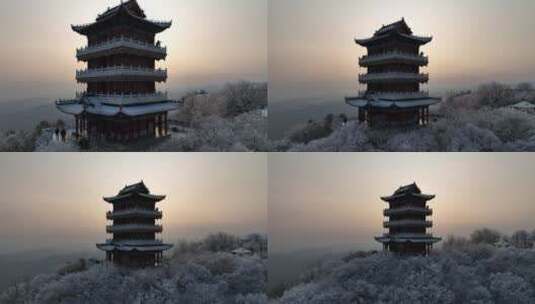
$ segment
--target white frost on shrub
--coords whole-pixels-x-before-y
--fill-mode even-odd
[[[191,151],[214,152],[230,151],[234,152],[257,151],[267,151],[271,150],[271,146],[267,136],[267,119],[262,116],[261,111],[254,111],[231,118],[225,118],[213,116],[203,118],[195,124],[196,126],[183,135],[175,136],[153,149],[156,151]]]
[[[451,246],[428,257],[406,257],[402,258],[390,255],[378,254],[365,257],[358,257],[332,264],[330,267],[321,266],[315,271],[314,280],[305,281],[286,291],[277,302],[283,304],[290,304],[310,303],[314,304],[333,303],[398,303],[443,304],[466,303],[494,303],[498,304],[515,303],[535,303],[535,251],[531,250],[511,248],[507,249],[498,249],[489,245],[464,244],[460,246]]]
[[[327,137],[313,141],[307,144],[291,143],[288,151],[317,151],[321,152],[352,151],[436,152],[450,152],[535,151],[535,115],[508,108],[501,108],[495,109],[483,108],[474,110],[458,109],[448,109],[441,118],[427,126],[411,129],[373,129],[351,122],[344,126],[336,128],[333,133]]]
[[[110,265],[96,265],[85,271],[63,275],[55,274],[38,276],[29,281],[10,288],[0,295],[0,303],[38,303],[49,304],[86,303],[90,304],[119,303],[148,303],[215,304],[239,303],[248,304],[262,304],[267,302],[264,292],[266,281],[266,272],[265,261],[255,257],[239,257],[224,253],[203,253],[190,257],[188,261],[171,260],[168,265],[152,269],[134,270],[120,269]]]
[[[370,151],[374,148],[370,145],[369,140],[362,126],[355,122],[350,122],[345,125],[338,128],[328,137],[316,140],[306,144],[297,144],[289,151],[296,152],[340,152],[363,151]]]

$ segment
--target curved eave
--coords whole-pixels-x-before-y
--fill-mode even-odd
[[[363,39],[356,39],[354,40],[356,44],[361,45],[359,46],[367,47],[374,43],[381,41],[381,40],[391,38],[392,36],[396,36],[403,39],[416,43],[419,45],[424,45],[432,41],[434,37],[424,37],[413,35],[409,35],[396,32],[395,33],[385,34]]]
[[[165,60],[167,57],[167,53],[159,50],[148,50],[134,47],[124,44],[113,47],[105,49],[83,53],[77,53],[76,58],[80,61],[87,61],[104,56],[116,55],[129,54],[148,57],[152,58],[156,60]]]
[[[96,244],[96,247],[101,250],[109,252],[115,251],[128,252],[156,252],[165,251],[170,249],[174,246],[171,244],[163,244],[155,246],[130,246],[126,245],[104,244]]]
[[[142,197],[150,199],[158,202],[164,200],[166,197],[166,195],[154,195],[150,194],[138,193],[137,195],[141,196]]]
[[[368,100],[361,97],[345,97],[346,104],[347,104],[351,106],[360,108],[362,107],[366,107],[369,103],[369,101]]]
[[[166,82],[168,77],[166,70],[162,73],[158,72],[149,72],[149,74],[141,75],[132,70],[125,70],[121,71],[113,71],[106,75],[98,75],[92,74],[87,75],[79,74],[75,77],[79,84],[80,83],[110,82],[119,82],[130,81],[134,82],[138,81],[155,82],[161,83]]]
[[[413,193],[408,195],[407,194],[399,195],[395,195],[391,196],[381,197],[381,201],[382,200],[386,202],[390,202],[394,200],[408,196],[410,196],[423,199],[427,201],[433,200],[436,196],[437,195],[418,194]]]
[[[87,35],[94,30],[99,26],[122,13],[126,14],[130,18],[137,21],[140,21],[143,25],[148,27],[152,32],[156,34],[164,31],[172,26],[173,21],[165,22],[154,22],[147,19],[136,16],[129,11],[126,6],[122,6],[115,12],[104,17],[98,19],[94,22],[89,24],[83,25],[71,25],[72,30],[82,35]]]
[[[109,203],[114,203],[122,200],[126,198],[128,198],[132,196],[133,195],[129,193],[129,194],[113,196],[114,197],[103,197],[103,200]]]
[[[136,195],[143,198],[150,199],[148,200],[159,202],[165,199],[167,197],[164,195],[156,195],[140,193],[129,193],[127,194],[114,196],[112,197],[103,197],[103,200],[109,203],[113,203],[118,202],[126,198],[129,198],[135,195]]]
[[[369,38],[359,39],[356,38],[354,39],[355,43],[364,47],[366,47],[371,43],[383,39],[387,38],[391,35],[385,34],[382,35],[374,36]]]
[[[142,104],[137,104],[125,106],[106,104],[102,104],[97,106],[91,105],[84,106],[81,102],[77,103],[72,103],[66,104],[56,103],[56,106],[61,112],[72,115],[78,115],[85,113],[109,117],[123,116],[130,117],[136,117],[153,114],[168,112],[178,110],[180,104],[174,101],[163,101],[165,102]]]
[[[412,194],[412,196],[420,198],[427,200],[431,200],[435,198],[437,196],[435,195],[419,194]]]
[[[391,57],[378,59],[369,58],[364,60],[359,60],[359,66],[366,68],[374,66],[378,66],[388,64],[395,64],[402,63],[415,64],[422,67],[428,66],[429,62],[428,58],[424,57],[411,57],[413,58],[404,57],[401,55],[392,55]]]
[[[425,106],[429,106],[440,103],[442,99],[433,97],[425,98],[418,98],[397,100],[381,99],[383,98],[375,99],[367,99],[363,97],[346,97],[346,103],[351,106],[360,108],[365,107],[388,108],[412,108]]]
[[[84,108],[82,104],[77,100],[73,101],[65,102],[56,101],[56,107],[60,112],[71,115],[79,115],[83,113],[84,112]]]
[[[161,23],[156,23],[151,21],[138,18],[134,17],[136,19],[146,26],[149,26],[151,31],[156,34],[160,33],[166,30],[171,27],[173,23],[172,21]],[[103,21],[95,22],[90,24],[84,25],[71,25],[72,30],[76,32],[81,35],[87,36],[98,27],[101,23],[105,22],[104,19]]]
[[[438,237],[416,238],[410,238],[384,237],[375,237],[375,240],[381,243],[428,243],[426,244],[440,242],[442,239]]]

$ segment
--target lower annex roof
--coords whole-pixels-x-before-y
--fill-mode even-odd
[[[86,113],[110,117],[121,115],[121,114],[130,117],[142,116],[143,115],[159,113],[177,110],[179,105],[176,101],[165,101],[142,104],[130,105],[125,106],[121,105],[112,105],[98,102],[96,99],[92,98],[90,102],[86,102],[82,99],[78,100],[60,101],[56,101],[56,107],[62,112],[71,115],[79,115],[85,112]]]
[[[387,99],[379,97],[371,97],[359,96],[357,97],[346,97],[346,103],[351,106],[360,108],[365,107],[392,108],[412,108],[417,107],[428,106],[440,103],[441,99],[433,97],[415,98],[399,99],[397,100]]]
[[[132,252],[136,251],[141,252],[154,252],[163,251],[171,249],[174,246],[170,244],[163,244],[152,246],[137,246],[117,244],[112,244],[106,243],[104,244],[98,244],[96,245],[98,249],[105,251],[113,251]]]

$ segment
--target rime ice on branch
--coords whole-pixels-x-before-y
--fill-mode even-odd
[[[385,251],[389,251],[397,254],[408,255],[428,255],[431,251],[433,244],[442,240],[427,233],[427,228],[432,228],[433,222],[426,219],[433,214],[433,210],[427,206],[427,202],[435,198],[435,195],[431,195],[423,194],[415,183],[410,185],[401,187],[392,195],[380,198],[389,204],[389,208],[384,210],[384,216],[390,218],[383,223],[384,228],[389,230],[382,236],[374,238],[379,242],[383,244]]]
[[[177,103],[168,99],[167,93],[156,92],[156,82],[166,82],[168,70],[156,69],[155,62],[166,58],[168,50],[155,40],[155,35],[171,27],[171,22],[148,21],[144,12],[135,0],[131,0],[109,9],[98,17],[94,23],[72,26],[73,31],[88,37],[88,46],[77,50],[77,60],[87,62],[87,70],[76,71],[77,82],[87,84],[87,91],[80,94],[73,100],[60,100],[55,103],[60,111],[75,116],[76,134],[93,139],[105,139],[113,141],[132,141],[144,137],[159,137],[168,135],[168,112],[177,109]]]
[[[122,266],[139,267],[156,266],[160,264],[162,260],[163,252],[171,248],[172,245],[163,243],[163,241],[156,239],[156,233],[161,233],[163,229],[161,225],[156,224],[157,220],[162,219],[162,213],[159,209],[155,208],[155,204],[165,199],[165,195],[152,195],[143,182],[125,187],[115,196],[103,198],[105,201],[113,205],[113,210],[107,213],[107,219],[113,221],[113,225],[106,226],[107,233],[113,234],[113,238],[108,240],[102,244],[97,244],[98,248],[106,252],[106,260]]]
[[[403,18],[402,20],[385,26],[375,32],[373,37],[366,39],[355,39],[357,44],[367,48],[369,54],[359,59],[359,65],[368,70],[368,74],[362,74],[358,76],[359,83],[367,85],[367,90],[354,97],[346,97],[346,103],[359,109],[359,121],[373,127],[403,127],[429,124],[429,106],[439,102],[439,98],[430,97],[428,93],[420,91],[420,84],[429,82],[429,75],[420,72],[420,68],[428,65],[428,57],[419,51],[420,47],[430,42],[433,38],[415,36]]]

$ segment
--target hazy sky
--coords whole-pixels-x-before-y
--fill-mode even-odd
[[[185,153],[175,154],[157,153],[129,154],[125,153],[93,154],[59,154],[5,154],[0,157],[0,190],[3,194],[0,200],[0,253],[31,249],[50,248],[64,249],[72,243],[72,250],[95,249],[95,243],[104,241],[109,235],[105,234],[106,211],[111,209],[110,205],[102,200],[102,196],[113,196],[127,184],[135,183],[143,179],[153,194],[167,194],[167,199],[157,205],[163,212],[164,240],[174,243],[178,238],[200,238],[211,232],[225,231],[242,235],[254,232],[265,233],[267,229],[266,154],[223,154]]]
[[[416,182],[424,193],[438,195],[429,205],[434,209],[434,234],[444,237],[450,234],[467,236],[475,229],[486,227],[496,229],[504,233],[511,233],[518,229],[535,230],[533,218],[535,211],[535,189],[532,184],[535,179],[535,154],[454,154],[450,153],[438,154],[428,153],[420,154],[372,153],[332,154],[286,154],[272,154],[268,157],[269,169],[269,233],[270,249],[274,252],[283,252],[309,248],[323,248],[330,247],[336,250],[381,248],[372,238],[382,234],[383,210],[387,205],[379,197],[392,194],[399,186]]]
[[[464,88],[494,80],[508,82],[535,81],[535,19],[532,14],[535,9],[535,2],[530,0],[460,0],[438,1],[410,0],[401,1],[393,0],[270,0],[269,24],[270,102],[282,101],[292,98],[323,96],[345,96],[357,90],[358,57],[365,55],[365,49],[356,45],[352,39],[370,37],[382,25],[397,21],[404,17],[416,35],[433,35],[435,40],[422,49],[430,58],[430,64],[427,70],[431,75],[430,89],[435,91],[453,88]]]
[[[172,20],[174,26],[156,37],[168,48],[168,59],[163,65],[169,67],[169,81],[162,88],[171,91],[187,88],[199,88],[239,80],[267,80],[267,0],[138,0],[149,19]],[[119,3],[119,0],[94,0],[90,1],[74,0],[19,0],[19,1],[0,1],[0,19],[3,25],[0,29],[0,38],[2,45],[0,52],[0,86],[1,100],[17,98],[50,97],[58,95],[73,95],[76,90],[74,77],[76,68],[84,67],[75,60],[75,49],[87,44],[85,38],[71,30],[70,25],[94,22],[98,14]]]

